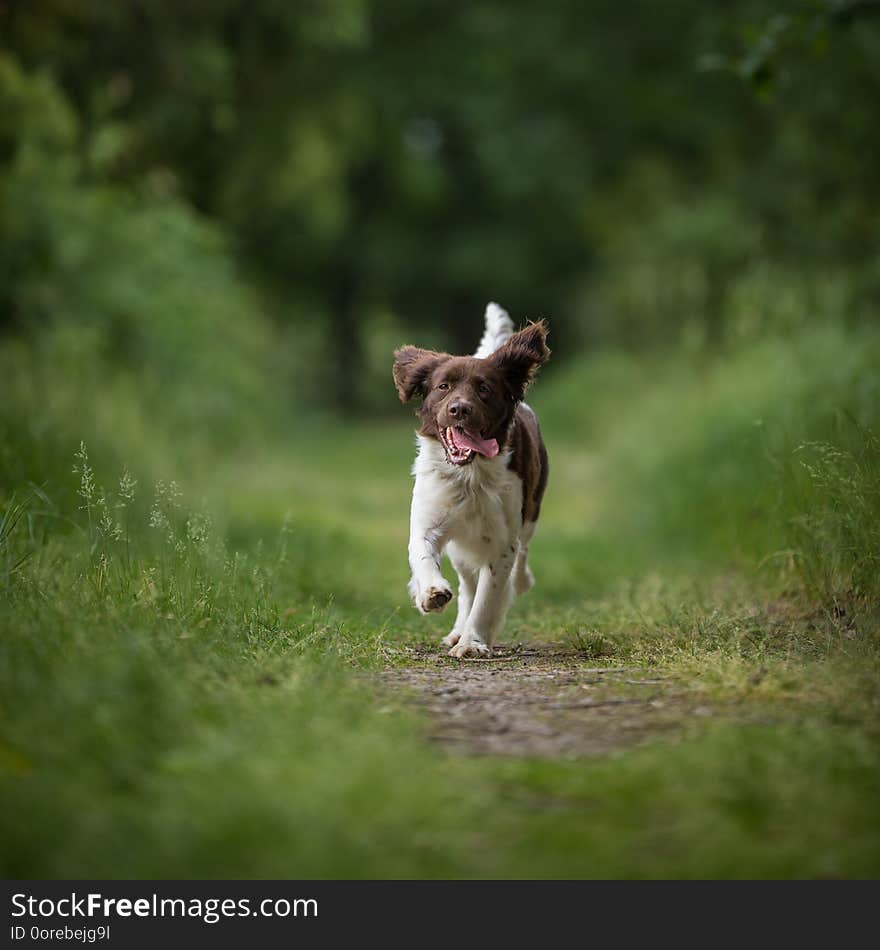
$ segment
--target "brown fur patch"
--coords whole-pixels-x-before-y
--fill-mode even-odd
[[[512,451],[509,465],[523,481],[523,521],[537,522],[539,516],[543,497],[548,482],[549,470],[548,456],[535,413],[528,406],[518,405],[509,445]]]

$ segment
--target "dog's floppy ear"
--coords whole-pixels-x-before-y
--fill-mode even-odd
[[[549,359],[550,351],[546,343],[548,328],[542,319],[530,324],[510,337],[504,344],[488,357],[488,361],[502,371],[515,401],[523,400],[527,388],[541,366]]]
[[[426,393],[426,384],[434,369],[443,361],[449,358],[447,354],[418,348],[413,346],[404,346],[396,351],[393,369],[393,378],[399,394],[401,402],[407,402],[416,396],[424,397]]]

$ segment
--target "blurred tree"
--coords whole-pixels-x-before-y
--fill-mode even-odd
[[[622,298],[649,257],[659,277],[699,274],[705,290],[687,297],[688,320],[697,312],[707,341],[722,339],[724,296],[760,254],[794,267],[874,268],[866,293],[875,292],[880,186],[877,175],[880,38],[871,3],[840,0],[738,1],[720,6],[684,0],[665,3],[561,0],[541,6],[521,0],[423,1],[376,0],[190,0],[41,0],[0,0],[0,43],[27,76],[55,76],[72,108],[77,182],[127,187],[146,201],[174,200],[211,219],[230,236],[242,273],[261,287],[280,321],[300,329],[294,338],[324,341],[308,358],[332,361],[319,397],[350,409],[362,404],[366,334],[382,313],[396,314],[406,337],[465,350],[474,344],[486,299],[499,298],[519,317],[550,315],[558,354],[577,341],[602,336],[642,343],[664,338],[682,322],[674,292],[649,313],[631,293],[625,312],[598,312]],[[17,264],[7,252],[1,321],[10,327]],[[730,69],[759,83],[774,73],[773,95],[757,98],[729,78]],[[8,165],[13,117],[0,117],[0,180]],[[660,170],[633,186],[646,167]]]

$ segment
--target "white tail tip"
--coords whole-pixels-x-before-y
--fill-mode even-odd
[[[495,302],[491,302],[486,306],[485,317],[485,330],[478,349],[474,355],[478,358],[486,358],[503,344],[514,332],[513,323],[507,311]]]

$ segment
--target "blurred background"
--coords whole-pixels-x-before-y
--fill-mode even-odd
[[[554,356],[529,398],[540,415],[551,455],[551,483],[532,557],[539,586],[513,610],[508,636],[574,643],[585,655],[645,663],[687,660],[695,677],[716,663],[719,683],[814,698],[816,657],[851,661],[821,694],[836,725],[853,715],[856,680],[875,728],[880,538],[880,4],[874,0],[630,0],[299,0],[0,0],[0,592],[0,687],[0,812],[12,874],[292,874],[585,873],[580,845],[567,865],[551,850],[537,863],[473,865],[503,852],[465,838],[460,861],[434,859],[463,821],[420,843],[411,823],[439,821],[442,781],[406,791],[423,750],[404,754],[388,723],[342,685],[336,712],[324,680],[302,661],[388,662],[387,643],[437,642],[447,618],[419,619],[406,605],[406,541],[414,419],[391,383],[392,350],[404,343],[472,353],[489,299],[499,301],[517,321],[546,317]],[[758,781],[750,739],[717,755],[718,801],[743,788],[730,808],[743,873],[842,875],[878,868],[832,762],[839,737],[830,730],[804,773],[797,808],[785,749],[766,752],[777,780]],[[716,845],[717,812],[698,803],[681,820],[706,823],[663,850],[634,832],[627,852],[609,824],[607,855],[589,873],[644,874],[649,853],[662,873],[708,874],[729,872]],[[671,805],[687,799],[661,756],[639,788],[669,781]],[[781,825],[741,822],[777,791]],[[683,763],[681,785],[702,789],[704,752]],[[876,764],[870,759],[859,808],[876,808]],[[780,617],[779,599],[796,602],[798,630]],[[795,842],[786,859],[760,849],[778,839]],[[823,863],[839,844],[851,857]]]
[[[498,299],[518,318],[547,316],[551,323],[558,367],[581,351],[679,349],[706,355],[771,332],[793,333],[815,318],[851,327],[875,319],[880,303],[879,34],[876,2],[829,0],[646,3],[384,2],[361,0],[202,2],[83,0],[2,1],[0,8],[0,340],[6,364],[25,360],[81,395],[100,379],[105,393],[123,386],[157,426],[223,440],[261,420],[315,408],[358,414],[395,411],[387,364],[392,347],[406,340],[466,352],[475,345],[486,300]]]

